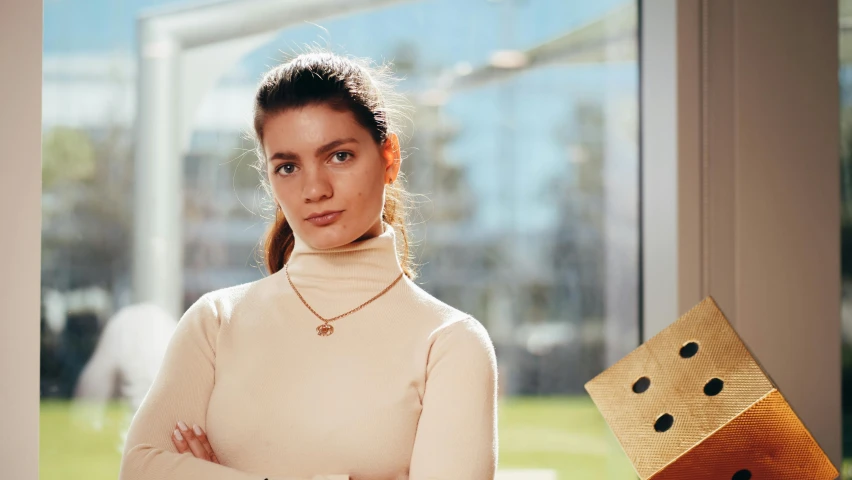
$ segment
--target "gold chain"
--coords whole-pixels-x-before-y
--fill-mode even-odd
[[[287,279],[295,293],[304,305],[318,318],[325,323],[316,328],[319,336],[329,336],[334,332],[334,328],[329,323],[356,312],[383,295],[402,279],[405,273],[402,273],[389,285],[379,293],[364,303],[354,309],[330,319],[326,319],[320,315],[307,303],[293,283],[289,275],[288,264],[285,263],[284,268]]]

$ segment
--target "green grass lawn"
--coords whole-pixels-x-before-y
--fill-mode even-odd
[[[634,479],[632,468],[591,401],[585,396],[571,397],[525,398],[520,397],[504,400],[499,409],[500,469],[527,468],[543,468],[557,470],[559,480],[578,479]],[[120,404],[112,404],[106,410],[100,425],[95,423],[89,409],[71,408],[70,402],[44,401],[41,406],[40,480],[116,480],[119,468],[121,432],[127,428],[127,410]]]
[[[590,399],[584,396],[570,397],[517,397],[504,400],[500,407],[499,427],[500,443],[500,468],[544,468],[557,470],[559,480],[578,479],[632,479],[636,477],[628,460]]]
[[[504,400],[499,408],[500,469],[529,468],[544,468],[558,471],[558,480],[589,480],[636,479],[631,466],[588,396],[535,398],[517,397]],[[43,401],[40,410],[40,480],[117,480],[120,459],[121,432],[126,430],[129,419],[126,409],[120,404],[111,404],[101,417],[84,408],[72,408],[69,402]],[[845,459],[842,479],[852,479],[852,459]],[[99,424],[95,418],[104,418]]]
[[[120,447],[121,433],[128,427],[124,424],[128,410],[120,404],[112,404],[105,410],[102,422],[97,422],[96,418],[85,407],[72,409],[70,402],[60,401],[42,401],[40,407],[40,480],[75,480],[79,479],[96,480],[117,480],[121,455]]]

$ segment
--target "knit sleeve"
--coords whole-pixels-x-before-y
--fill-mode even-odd
[[[427,364],[426,384],[422,402],[422,413],[418,424],[410,468],[410,480],[490,480],[494,478],[497,462],[497,369],[494,347],[486,330],[476,319],[469,317],[436,331]]]
[[[215,355],[216,340],[219,329],[219,318],[212,301],[204,296],[189,308],[181,318],[170,341],[160,368],[154,382],[134,416],[130,426],[120,467],[119,480],[309,480],[305,478],[279,477],[258,473],[250,473],[196,458],[190,453],[178,454],[171,439],[177,421],[182,420],[189,425],[196,424],[206,430],[206,417],[209,399],[214,385]],[[323,480],[336,477],[315,476],[311,480]]]

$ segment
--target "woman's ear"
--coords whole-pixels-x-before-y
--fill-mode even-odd
[[[385,161],[385,184],[393,183],[398,176],[402,161],[398,136],[392,133],[389,133],[382,148],[382,155]]]

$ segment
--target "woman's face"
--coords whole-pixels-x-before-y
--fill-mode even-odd
[[[401,161],[397,136],[393,135],[381,146],[374,141],[369,131],[357,122],[351,111],[337,111],[322,103],[288,110],[269,116],[264,124],[263,147],[267,160],[267,172],[274,198],[295,234],[313,248],[328,249],[381,234],[385,185],[397,177]],[[328,212],[332,213],[331,217],[310,218]]]

